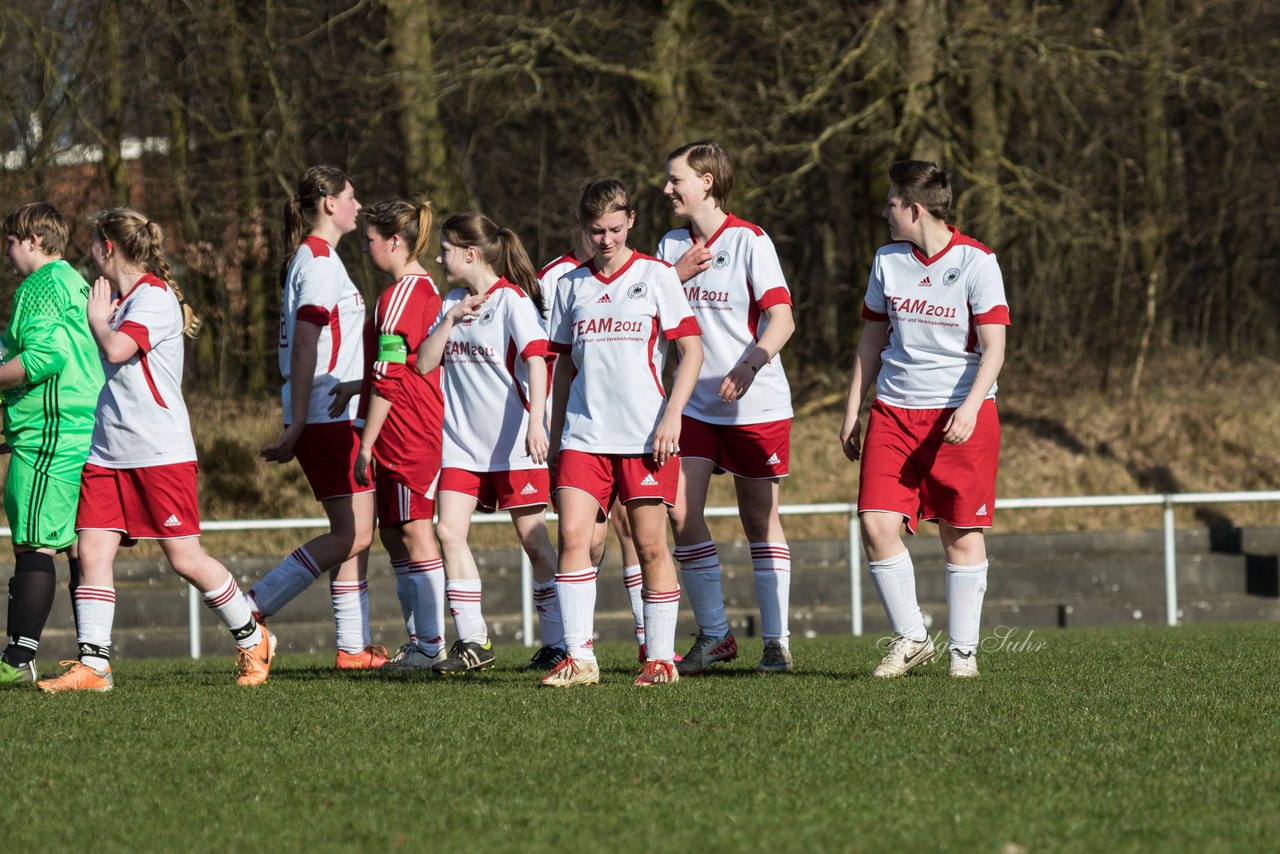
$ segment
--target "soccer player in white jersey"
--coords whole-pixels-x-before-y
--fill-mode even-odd
[[[558,352],[553,392],[552,445],[560,520],[560,555],[556,580],[564,623],[567,656],[541,683],[555,687],[598,683],[600,676],[592,644],[597,569],[590,553],[597,521],[606,517],[616,498],[628,515],[642,570],[647,659],[635,683],[638,687],[675,683],[674,636],[680,589],[666,539],[666,506],[674,503],[679,477],[678,458],[682,413],[692,391],[703,357],[697,323],[671,266],[633,250],[626,242],[635,218],[629,194],[621,181],[606,179],[586,184],[578,202],[578,219],[592,244],[593,260],[567,274],[555,291],[549,329],[552,350]],[[668,343],[674,340],[680,355],[669,397],[661,381]]]
[[[548,382],[546,336],[540,318],[541,294],[534,269],[517,235],[480,213],[455,214],[442,223],[440,264],[449,282],[462,285],[448,293],[433,330],[419,351],[418,370],[425,372],[442,365],[445,407],[442,467],[436,494],[439,513],[437,532],[444,554],[447,594],[458,637],[446,658],[433,667],[440,674],[457,675],[494,666],[495,657],[481,609],[482,582],[467,540],[473,512],[507,510],[537,577],[554,573],[555,557],[544,518],[551,484],[546,465],[548,442],[545,408]]]
[[[355,230],[360,206],[347,175],[332,166],[309,167],[284,209],[286,256],[281,268],[282,304],[278,361],[284,380],[282,395],[285,429],[280,439],[259,451],[266,460],[284,463],[296,457],[330,523],[330,530],[299,547],[249,590],[252,608],[264,618],[272,616],[325,572],[330,574],[331,600],[337,624],[337,669],[379,668],[387,659],[385,648],[370,643],[366,573],[368,548],[372,539],[375,503],[372,485],[359,485],[352,476],[360,439],[354,425],[355,400],[335,415],[329,412],[330,398],[362,378],[364,303],[335,250],[339,238]]]
[[[671,515],[682,579],[700,629],[694,644],[677,667],[682,675],[704,674],[712,664],[736,658],[737,646],[725,614],[719,559],[704,514],[711,474],[726,471],[733,475],[742,525],[749,542],[764,645],[758,672],[791,672],[788,623],[791,554],[779,518],[779,480],[788,474],[792,409],[788,382],[778,355],[794,331],[790,294],[772,242],[762,229],[724,210],[735,177],[732,163],[720,144],[704,139],[675,149],[667,158],[665,191],[676,215],[687,218],[689,224],[664,235],[656,256],[675,265],[703,333],[704,363],[683,420],[680,489]]]
[[[426,670],[444,658],[444,568],[432,524],[435,508],[433,488],[440,469],[443,405],[439,371],[417,372],[417,351],[438,316],[441,300],[433,281],[419,260],[430,244],[433,217],[429,201],[415,205],[394,198],[363,208],[365,250],[373,267],[393,280],[381,294],[365,331],[365,374],[360,406],[365,421],[354,467],[355,482],[363,486],[374,481],[379,533],[391,561],[408,639],[383,667],[404,670]],[[348,401],[338,394],[330,405],[330,413],[337,413]],[[371,461],[376,461],[376,477],[371,477]]]
[[[930,161],[898,161],[889,170],[890,189],[884,213],[893,242],[879,249],[872,266],[862,314],[866,322],[857,348],[840,440],[849,460],[861,459],[858,508],[870,571],[894,632],[893,644],[873,675],[893,678],[930,661],[936,652],[918,606],[912,561],[901,539],[902,523],[913,533],[919,519],[937,522],[945,554],[951,677],[977,677],[976,653],[988,565],[983,531],[993,523],[1000,429],[994,398],[1010,320],[1001,273],[993,252],[945,223],[952,195],[948,174]],[[860,447],[860,407],[873,381],[878,386],[864,441]]]
[[[197,457],[181,389],[184,360],[184,333],[194,338],[199,325],[170,276],[160,227],[136,211],[118,207],[95,216],[91,255],[103,275],[93,284],[87,306],[88,325],[101,353],[106,380],[99,397],[89,458],[82,474],[77,520],[82,576],[74,595],[79,657],[60,674],[36,683],[44,692],[112,690],[113,678],[109,661],[115,602],[112,562],[119,547],[143,539],[156,539],[174,571],[195,587],[231,633],[238,647],[238,685],[257,685],[268,678],[274,640],[255,619],[228,569],[201,549],[197,494]]]
[[[622,561],[622,578],[627,591],[632,614],[639,661],[642,665],[647,659],[643,618],[642,574],[626,512],[610,512],[608,521],[598,521],[593,537],[590,557],[598,569],[603,565],[608,531],[611,526],[618,540]],[[549,263],[537,274],[543,295],[553,294],[559,281],[572,270],[590,260],[592,252],[587,235],[583,232],[578,246],[572,251]],[[553,645],[544,634],[542,649],[535,654],[530,669],[550,669],[564,657],[562,628]],[[559,617],[554,577],[554,573],[544,579],[534,576],[534,598],[541,615],[545,609],[555,608],[557,621]],[[552,298],[545,297],[548,315]]]

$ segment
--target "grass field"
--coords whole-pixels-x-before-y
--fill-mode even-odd
[[[983,677],[967,682],[949,680],[937,662],[906,678],[882,683],[867,674],[879,657],[874,638],[795,640],[797,674],[767,677],[751,673],[760,643],[744,642],[741,660],[719,675],[648,691],[631,687],[633,647],[604,646],[605,685],[565,691],[539,689],[520,666],[524,648],[501,648],[497,671],[457,680],[336,674],[326,658],[281,658],[268,685],[250,691],[230,685],[230,656],[201,661],[118,661],[113,694],[45,697],[29,689],[0,692],[1,758],[8,801],[0,821],[4,849],[176,850],[180,849],[529,851],[980,850],[1264,850],[1280,832],[1274,794],[1280,787],[1275,721],[1280,718],[1279,624],[1020,633],[980,653]]]

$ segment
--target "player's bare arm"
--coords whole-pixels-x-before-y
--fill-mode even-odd
[[[889,321],[869,321],[865,323],[855,354],[844,419],[840,431],[840,441],[843,452],[850,461],[857,461],[860,456],[860,421],[859,414],[862,402],[879,373],[882,349],[889,343]]]
[[[547,380],[546,359],[541,356],[532,356],[525,362],[529,380],[529,405],[528,426],[526,436],[526,449],[534,463],[541,464],[546,462],[549,449],[549,440],[545,424],[545,406],[547,395]]]
[[[267,460],[283,463],[293,459],[294,447],[304,431],[307,422],[308,408],[317,360],[317,348],[322,329],[321,325],[299,319],[295,326],[293,344],[290,356],[291,406],[292,423],[286,427],[277,442],[261,449],[259,454]]]
[[[789,340],[795,329],[792,307],[786,304],[777,304],[765,309],[764,313],[768,321],[764,333],[751,351],[724,377],[719,390],[720,398],[727,402],[737,401],[747,393],[760,369],[777,355]]]
[[[86,308],[86,314],[88,325],[96,343],[109,363],[118,364],[128,361],[140,349],[137,343],[132,337],[110,329],[110,320],[119,300],[112,300],[112,285],[105,277],[99,277],[91,287]]]
[[[656,431],[653,452],[655,462],[664,464],[679,451],[679,443],[682,415],[696,384],[703,360],[703,350],[700,335],[690,335],[674,339],[680,356],[672,388]]]
[[[440,366],[445,346],[454,326],[465,318],[478,316],[480,307],[488,298],[488,294],[471,294],[452,307],[444,316],[426,340],[419,347],[416,367],[419,373],[425,376]]]
[[[950,444],[962,444],[970,438],[975,428],[980,407],[996,382],[1004,360],[1007,327],[1001,324],[985,324],[977,326],[977,333],[982,350],[978,370],[971,389],[963,403],[953,412],[944,429],[944,441]]]

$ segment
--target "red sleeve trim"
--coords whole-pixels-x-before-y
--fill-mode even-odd
[[[988,311],[974,316],[974,321],[975,325],[1003,325],[1007,326],[1011,325],[1009,311],[1007,306],[996,306]]]
[[[148,329],[143,325],[134,321],[125,320],[120,326],[117,331],[129,337],[137,343],[142,353],[146,353],[150,351],[151,347]]]
[[[312,235],[303,240],[303,244],[307,246],[315,257],[328,257],[331,253],[331,248],[327,241],[317,236]]]
[[[668,340],[672,340],[683,337],[692,336],[701,336],[701,330],[695,318],[690,316],[683,319],[675,328],[664,331],[664,337]]]
[[[545,358],[551,355],[550,343],[544,339],[538,339],[528,343],[521,354],[521,359],[526,362],[533,357],[541,357]]]
[[[309,305],[300,307],[297,311],[296,316],[297,321],[307,322],[324,327],[329,325],[331,317],[330,310],[319,306]]]
[[[548,343],[548,348],[551,353],[560,354],[566,354],[572,352],[572,346],[568,344],[564,344],[550,340]]]
[[[784,287],[776,287],[767,291],[758,301],[758,305],[761,310],[765,310],[776,305],[793,305],[789,291]]]
[[[864,303],[861,310],[861,315],[862,319],[872,321],[889,321],[889,315],[885,313],[881,313],[873,311]]]

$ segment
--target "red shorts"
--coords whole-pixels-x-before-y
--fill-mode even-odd
[[[772,479],[789,475],[791,419],[748,425],[722,425],[708,423],[683,415],[679,445],[682,459],[696,458],[709,460],[722,470],[741,478],[752,479]]]
[[[82,472],[75,530],[108,530],[121,532],[127,545],[139,539],[177,539],[200,536],[200,524],[197,497],[197,462],[187,462],[139,468],[115,469],[87,463]]]
[[[559,454],[555,489],[576,489],[594,497],[600,507],[601,515],[606,518],[615,500],[625,504],[630,501],[644,499],[657,499],[674,507],[679,479],[679,457],[674,457],[661,466],[653,460],[652,455],[595,454],[581,451],[567,450]]]
[[[416,491],[401,481],[397,479],[394,472],[375,464],[374,484],[377,519],[379,529],[390,529],[412,521],[433,519],[435,511],[434,488],[425,493]]]
[[[349,421],[306,424],[293,451],[308,481],[317,500],[322,501],[372,491],[374,486],[361,486],[354,480],[354,464],[359,448],[360,434]]]
[[[526,507],[546,506],[549,502],[550,478],[548,469],[509,470],[486,472],[475,472],[459,468],[443,468],[441,473],[437,492],[450,492],[463,494],[476,499],[481,512],[491,513],[498,509],[509,510]]]
[[[905,409],[874,402],[862,451],[858,501],[859,512],[880,511],[903,514],[909,530],[914,533],[917,519],[932,521],[942,520],[959,529],[991,528],[995,506],[995,490],[1000,440],[1000,425],[994,400],[987,399],[981,406],[973,435],[960,446],[943,443],[944,428],[954,409]]]

